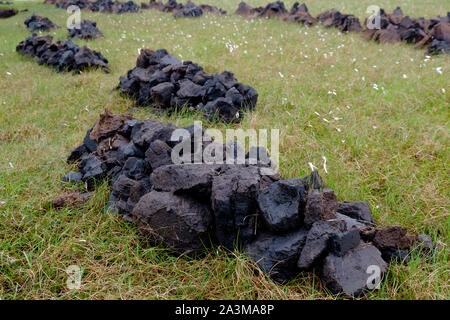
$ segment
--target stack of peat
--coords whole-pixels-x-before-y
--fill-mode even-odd
[[[25,20],[24,23],[30,31],[48,31],[52,29],[56,29],[58,27],[52,21],[45,17],[42,17],[36,14],[33,14],[33,15]]]
[[[379,19],[379,26],[375,26],[377,17],[372,17],[373,21],[368,22],[377,28],[371,29],[366,29],[363,33],[366,38],[381,42],[390,43],[404,41],[416,44],[416,47],[421,47],[428,46],[428,53],[438,53],[443,52],[450,53],[450,12],[444,17],[437,17],[429,19],[419,18],[415,19],[408,16],[404,16],[401,8],[397,7],[391,14],[387,14],[383,9],[380,10]]]
[[[323,284],[336,294],[342,292],[351,296],[360,296],[371,283],[368,279],[374,267],[383,275],[389,262],[406,261],[413,248],[425,252],[434,249],[431,238],[425,235],[411,236],[401,227],[376,228],[368,204],[361,202],[338,202],[333,191],[325,187],[317,171],[302,179],[284,179],[270,170],[270,159],[265,148],[252,148],[246,156],[236,143],[221,144],[213,141],[200,126],[195,125],[181,129],[170,124],[149,120],[137,120],[128,115],[114,115],[106,111],[87,133],[83,143],[70,154],[68,163],[78,162],[79,172],[70,172],[62,181],[83,181],[91,191],[104,178],[109,178],[112,188],[108,209],[117,212],[126,220],[134,222],[142,234],[154,244],[161,244],[177,253],[192,253],[214,245],[221,245],[226,248],[242,250],[258,264],[275,282],[284,283],[295,277],[299,272],[313,269],[319,272]],[[190,163],[199,157],[215,160]],[[183,161],[178,161],[174,154],[182,157]]]
[[[301,3],[301,5],[296,1],[289,12],[282,1],[278,1],[276,2],[270,3],[265,7],[261,7],[253,8],[244,2],[240,3],[237,10],[234,13],[247,18],[277,18],[292,22],[297,22],[309,27],[317,23],[317,19],[311,16],[306,5]]]
[[[15,15],[19,12],[17,9],[11,8],[13,9],[0,9],[0,18],[7,18],[11,17]]]
[[[80,23],[79,27],[77,26],[68,29],[69,33],[69,36],[73,38],[75,37],[83,39],[93,39],[101,37],[103,37],[103,35],[97,27],[97,23],[89,20],[82,20]]]
[[[38,36],[34,34],[23,41],[16,47],[16,51],[24,55],[35,57],[39,64],[46,64],[55,67],[57,72],[68,71],[72,71],[79,72],[86,69],[93,68],[101,68],[107,72],[109,71],[108,64],[108,60],[102,56],[100,52],[94,51],[85,46],[80,47],[69,40],[63,41],[52,42],[52,36]]]
[[[221,15],[225,14],[227,12],[215,6],[207,5],[203,4],[198,6],[191,1],[188,1],[185,6],[181,3],[179,3],[175,0],[168,0],[165,4],[161,1],[151,0],[149,3],[142,3],[141,6],[142,9],[151,9],[158,10],[162,12],[169,12],[173,13],[174,17],[198,17],[203,15],[203,12],[207,12],[212,14]]]
[[[206,4],[202,4],[198,7],[204,12],[205,12],[217,15],[223,15],[227,14],[227,11],[224,10],[215,6],[210,5]]]
[[[371,17],[371,21],[366,20],[366,25],[371,27],[364,30],[358,18],[350,14],[344,14],[335,9],[325,11],[321,13],[315,18],[310,15],[305,4],[300,5],[297,1],[293,6],[289,12],[282,1],[278,1],[270,3],[264,7],[253,8],[244,2],[240,3],[235,13],[248,18],[278,18],[288,21],[301,23],[309,27],[320,21],[325,27],[333,27],[343,32],[363,32],[365,39],[373,39],[379,42],[396,42],[405,41],[409,43],[415,43],[417,47],[423,47],[428,46],[428,53],[450,53],[450,12],[444,17],[437,17],[429,19],[419,18],[415,19],[408,16],[404,16],[402,10],[398,7],[394,10],[392,14],[386,14],[382,8],[379,15]],[[376,24],[378,18],[379,20],[379,26]]]
[[[203,10],[199,8],[196,4],[192,2],[188,2],[186,5],[182,6],[182,8],[178,10],[174,13],[174,17],[178,18],[181,17],[199,17],[203,15]]]
[[[127,77],[121,77],[117,88],[124,94],[136,99],[136,106],[155,106],[162,109],[172,110],[185,107],[199,112],[212,119],[216,117],[228,122],[239,121],[243,116],[243,111],[250,111],[255,108],[258,97],[256,90],[249,86],[238,82],[229,70],[216,75],[208,74],[198,65],[190,61],[183,62],[163,49],[155,51],[143,49],[137,59],[136,67],[128,71]]]
[[[361,32],[363,29],[358,18],[353,15],[349,14],[343,14],[337,10],[333,9],[330,11],[328,10],[318,15],[317,19],[326,27],[333,27],[338,29],[343,32]]]
[[[66,9],[71,6],[78,6],[81,10],[94,11],[92,12],[112,13],[119,14],[126,13],[134,13],[139,11],[140,7],[135,2],[131,1],[124,2],[108,0],[98,0],[94,1],[84,0],[46,0],[44,4],[50,4],[54,5],[58,8]]]
[[[352,15],[345,15],[336,10],[322,12],[316,19],[310,15],[307,7],[304,3],[300,5],[298,2],[294,3],[294,4],[289,12],[282,1],[269,3],[266,7],[253,8],[244,2],[240,3],[235,13],[242,16],[250,18],[278,18],[287,21],[300,23],[309,27],[315,24],[319,21],[328,27],[334,26],[342,31],[361,31],[362,29],[358,19]]]

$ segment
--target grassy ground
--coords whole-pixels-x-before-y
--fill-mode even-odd
[[[340,199],[369,201],[379,225],[403,225],[411,232],[428,233],[445,245],[427,264],[414,257],[408,266],[392,265],[381,289],[368,294],[369,299],[448,299],[450,295],[448,276],[449,212],[449,162],[448,125],[450,100],[449,55],[425,59],[425,52],[404,44],[380,45],[363,40],[358,34],[347,35],[319,26],[308,29],[295,24],[272,20],[247,20],[234,16],[174,20],[171,15],[154,11],[144,11],[138,14],[111,15],[83,12],[81,17],[96,21],[105,38],[90,42],[74,41],[100,51],[109,59],[112,72],[91,71],[80,75],[60,74],[16,53],[15,46],[29,34],[22,22],[34,12],[48,17],[62,28],[52,33],[56,39],[65,39],[67,12],[38,3],[20,2],[15,6],[31,10],[0,22],[0,299],[133,299],[179,299],[183,298],[200,299],[335,299],[321,287],[318,278],[309,273],[302,274],[285,286],[278,286],[261,274],[253,271],[252,263],[241,255],[231,256],[219,248],[208,251],[202,258],[173,257],[161,248],[145,246],[139,239],[135,228],[113,215],[101,214],[109,189],[105,184],[85,207],[55,212],[47,207],[47,202],[60,193],[78,188],[60,183],[61,176],[70,170],[65,161],[69,152],[80,143],[85,133],[106,106],[115,112],[126,112],[134,103],[112,92],[122,74],[134,66],[139,47],[164,48],[183,59],[198,62],[210,73],[232,70],[239,80],[256,88],[260,95],[257,111],[245,117],[239,128],[279,128],[281,132],[280,171],[285,177],[301,177],[309,172],[308,162],[313,162]],[[449,11],[444,1],[435,0],[411,1],[376,1],[389,11],[399,4],[408,15],[429,17]],[[320,1],[307,3],[313,15],[331,7],[363,17],[365,10],[373,1]],[[181,125],[190,124],[201,116],[155,115],[150,109],[141,109],[135,115],[139,118],[151,117]],[[68,290],[66,267],[76,264],[83,269],[81,290]],[[233,12],[240,0],[205,1]],[[322,168],[322,156],[327,157],[327,175]],[[264,5],[266,1],[247,1],[253,5]]]

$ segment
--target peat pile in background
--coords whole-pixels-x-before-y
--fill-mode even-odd
[[[198,7],[204,12],[205,12],[218,15],[223,15],[227,14],[227,11],[224,10],[215,6],[210,5],[206,4],[202,4]]]
[[[83,181],[91,191],[104,178],[108,178],[112,188],[108,209],[119,213],[125,220],[134,222],[142,234],[153,243],[161,244],[177,253],[191,253],[214,245],[221,245],[231,250],[236,248],[245,252],[276,282],[285,283],[303,271],[317,270],[325,286],[335,293],[343,292],[351,296],[360,296],[370,283],[368,279],[375,267],[383,275],[389,262],[407,261],[411,250],[415,249],[426,252],[434,249],[431,238],[425,235],[417,236],[408,235],[405,228],[395,226],[380,228],[376,227],[368,204],[363,202],[339,202],[333,191],[325,187],[317,172],[301,179],[284,179],[270,170],[267,152],[264,148],[252,148],[241,165],[228,160],[245,158],[238,156],[244,152],[236,143],[222,144],[212,141],[200,126],[192,125],[181,130],[169,123],[163,123],[152,120],[137,120],[128,115],[114,115],[106,111],[87,133],[83,143],[70,154],[68,162],[78,164],[79,172],[70,172],[62,181]],[[196,151],[183,153],[184,163],[172,164],[172,153],[180,154],[179,144],[192,147]],[[210,156],[215,160],[209,163],[189,163],[198,153]]]
[[[47,0],[43,3],[55,5],[58,8],[66,9],[71,5],[78,6],[81,10],[94,11],[92,12],[112,13],[119,14],[126,13],[134,13],[139,11],[140,7],[135,2],[131,1],[124,2],[108,0],[99,0],[95,1],[83,0]]]
[[[416,44],[416,47],[428,47],[428,53],[450,53],[450,12],[444,17],[437,17],[429,19],[419,18],[411,18],[408,16],[404,16],[402,10],[398,7],[394,10],[392,14],[386,14],[383,9],[380,10],[379,21],[380,25],[376,27],[375,20],[378,17],[373,17],[369,24],[374,26],[373,29],[363,29],[358,18],[351,14],[344,14],[335,9],[325,11],[321,13],[315,18],[310,15],[305,4],[300,5],[297,1],[293,6],[289,12],[282,1],[279,1],[270,3],[264,7],[253,8],[244,2],[240,3],[235,13],[244,17],[251,18],[278,18],[286,21],[297,22],[301,23],[309,27],[319,21],[326,27],[333,27],[343,32],[363,32],[363,36],[367,39],[372,39],[379,42],[397,42],[404,41]],[[368,22],[366,18],[366,27]]]
[[[288,12],[287,9],[282,1],[278,1],[270,3],[264,7],[253,8],[244,2],[240,3],[235,13],[242,16],[250,18],[275,18],[282,19],[286,21],[301,23],[308,27],[314,25],[319,21],[328,27],[334,26],[342,31],[361,31],[362,29],[358,19],[352,15],[341,14],[339,11],[333,9],[332,11],[326,11],[322,13],[316,18],[310,15],[307,7],[304,3],[300,5],[297,1]]]
[[[202,67],[190,61],[183,62],[163,49],[155,51],[143,49],[137,59],[136,67],[128,71],[127,77],[121,77],[117,88],[124,94],[136,99],[136,106],[155,106],[162,109],[174,110],[185,107],[202,113],[212,119],[216,116],[222,120],[229,121],[239,121],[243,116],[243,111],[252,111],[257,104],[258,94],[254,88],[238,82],[230,71],[226,71],[214,75],[206,73]]]
[[[306,26],[311,26],[317,23],[317,19],[313,17],[310,15],[307,7],[304,3],[300,5],[297,1],[291,9],[288,16],[285,19],[286,21],[293,22],[301,23]]]
[[[33,14],[33,15],[25,20],[24,23],[30,31],[48,31],[52,29],[56,29],[57,25],[52,22],[52,21],[45,17],[42,17],[36,14]]]
[[[10,9],[0,9],[0,18],[8,18],[13,16],[17,14],[18,14],[19,11],[16,9],[12,8]]]
[[[83,39],[93,39],[101,37],[103,37],[103,35],[97,27],[97,23],[89,20],[81,20],[79,28],[75,27],[68,29],[69,33],[69,36],[73,38],[75,37]]]
[[[332,11],[328,10],[318,15],[317,19],[326,27],[334,27],[338,29],[343,32],[361,32],[363,29],[358,18],[353,15],[349,14],[343,14],[335,9],[330,10]]]
[[[444,17],[435,17],[430,19],[420,18],[411,18],[408,16],[404,16],[400,7],[397,7],[391,14],[387,14],[383,9],[380,9],[379,25],[379,29],[366,29],[363,33],[367,39],[372,39],[379,42],[390,43],[404,41],[415,44],[418,47],[428,47],[428,53],[438,53],[443,52],[450,53],[450,12]],[[374,21],[368,21],[375,25],[376,21],[373,17]]]
[[[288,12],[283,2],[279,1],[270,3],[265,7],[261,7],[253,8],[244,2],[240,3],[237,10],[234,13],[247,18],[275,18],[282,19],[287,21],[300,23],[308,27],[314,25],[318,20],[310,15],[307,7],[304,3],[300,5],[297,1]]]
[[[187,4],[182,7],[182,8],[177,10],[174,14],[174,17],[178,18],[181,17],[199,17],[203,15],[203,10],[199,8],[196,4],[192,2],[188,2]]]
[[[149,3],[142,3],[141,6],[142,9],[152,9],[157,10],[163,12],[168,12],[173,13],[174,17],[198,17],[204,14],[202,12],[207,12],[213,14],[222,15],[227,12],[215,6],[207,5],[204,4],[197,6],[193,1],[188,1],[185,6],[181,3],[179,3],[175,0],[168,0],[165,4],[161,1],[151,0]]]
[[[68,71],[80,71],[91,68],[101,68],[105,71],[109,71],[107,59],[103,57],[101,53],[90,49],[86,46],[80,47],[69,40],[63,41],[52,42],[52,36],[38,36],[34,34],[18,44],[16,51],[24,55],[34,57],[39,64],[46,64],[55,67],[57,72]]]

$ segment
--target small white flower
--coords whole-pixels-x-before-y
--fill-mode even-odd
[[[6,74],[10,76],[11,75],[13,75],[9,72],[6,72]]]
[[[313,164],[314,163],[308,162],[309,168],[310,166],[311,171],[314,171],[315,169],[319,169]]]
[[[325,156],[322,156],[322,158],[324,161],[323,167],[325,172],[325,173],[329,174],[328,173],[326,165],[327,160]]]
[[[403,76],[403,79],[407,79],[408,78],[406,74],[403,74],[402,78]]]
[[[280,72],[278,72],[279,76],[282,78],[284,78],[284,75]]]
[[[441,89],[442,93],[445,93],[446,92],[445,88],[443,88]]]
[[[442,74],[442,67],[438,67],[434,69],[436,70],[439,74]]]
[[[10,168],[14,168],[13,164],[10,162],[9,163]]]
[[[327,118],[322,118],[323,121],[329,123],[329,120],[325,119]]]

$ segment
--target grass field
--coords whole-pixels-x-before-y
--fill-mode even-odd
[[[77,75],[55,71],[15,52],[16,45],[30,35],[22,22],[34,12],[48,17],[62,28],[50,33],[57,39],[67,38],[66,11],[36,2],[16,2],[16,7],[30,9],[0,23],[0,299],[335,299],[312,273],[303,273],[286,285],[280,287],[254,269],[250,261],[238,253],[230,255],[220,248],[211,249],[198,258],[174,257],[163,249],[147,246],[140,241],[135,227],[122,221],[118,216],[101,213],[110,191],[105,183],[84,208],[55,211],[48,208],[47,202],[62,192],[81,188],[63,184],[59,178],[72,169],[64,162],[70,151],[80,144],[85,133],[105,107],[117,113],[127,112],[134,103],[112,91],[121,76],[134,66],[139,48],[165,49],[181,58],[199,63],[210,73],[232,70],[238,80],[256,88],[260,95],[257,109],[234,127],[280,129],[280,173],[286,177],[302,177],[309,172],[308,162],[316,164],[329,187],[335,190],[339,200],[363,200],[370,203],[374,216],[380,225],[400,225],[415,233],[427,233],[443,244],[428,263],[414,256],[409,265],[391,265],[380,290],[368,294],[368,299],[450,299],[448,250],[450,229],[449,208],[449,164],[450,56],[444,55],[426,58],[426,53],[407,44],[381,45],[366,41],[358,34],[345,34],[318,26],[307,29],[299,25],[275,20],[246,20],[238,16],[206,16],[196,19],[174,19],[171,15],[154,11],[117,15],[83,12],[82,18],[96,21],[105,38],[92,41],[74,41],[101,52],[109,59],[111,72],[92,71]],[[317,0],[307,3],[312,16],[333,7],[361,18],[369,5],[376,4],[390,11],[400,4],[406,15],[430,17],[450,11],[449,4],[439,0],[380,1]],[[200,115],[157,115],[149,109],[140,109],[133,115],[142,119],[151,117],[184,126],[202,119]],[[68,290],[66,267],[78,264],[83,269],[81,289]],[[200,2],[217,5],[232,13],[240,0],[205,0]],[[252,0],[251,5],[266,5],[266,0]],[[328,173],[324,173],[322,156],[326,156]]]

